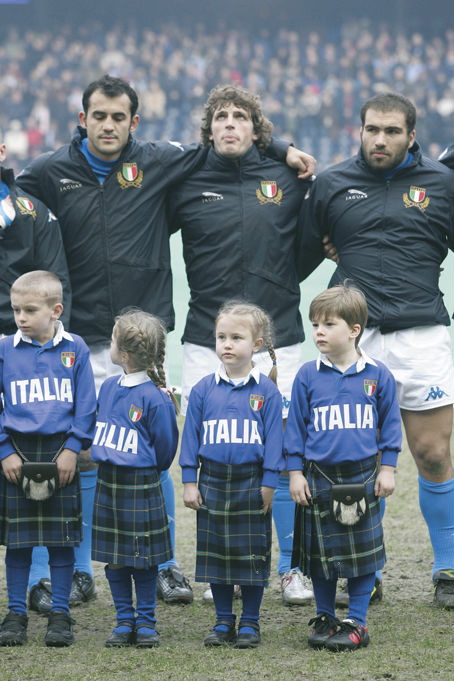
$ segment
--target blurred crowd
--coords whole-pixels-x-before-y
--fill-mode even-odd
[[[371,26],[366,20],[349,21],[328,30],[299,31],[275,27],[269,29],[209,30],[201,24],[181,27],[175,23],[156,27],[119,24],[108,30],[100,24],[86,23],[79,27],[69,26],[60,30],[36,31],[27,26],[4,28],[0,48],[0,133],[8,148],[8,164],[19,170],[33,157],[67,142],[76,122],[84,86],[106,72],[129,80],[139,93],[141,122],[138,134],[142,139],[177,139],[183,142],[197,141],[203,104],[210,89],[218,83],[238,83],[261,95],[265,112],[274,123],[275,133],[293,140],[295,144],[317,157],[320,169],[355,152],[358,147],[359,109],[364,100],[381,90],[392,89],[401,92],[414,102],[418,110],[417,138],[426,153],[434,157],[452,140],[454,116],[454,31],[447,29],[443,35],[427,36],[421,32],[396,30],[392,23]]]

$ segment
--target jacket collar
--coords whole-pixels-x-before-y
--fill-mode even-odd
[[[119,377],[118,382],[121,386],[126,387],[134,387],[150,381],[151,380],[146,371],[142,369],[142,371],[133,372],[129,374],[124,373]]]
[[[221,380],[231,384],[231,381],[227,374],[223,363],[221,363],[215,373],[215,380],[218,385]],[[248,384],[251,378],[258,384],[260,380],[260,371],[258,367],[254,366],[249,373],[245,378],[242,385]]]
[[[364,168],[368,170],[372,175],[383,177],[385,174],[385,172],[381,170],[376,170],[372,169],[366,161],[363,154],[362,148],[360,145],[356,158],[357,162]],[[420,163],[422,156],[421,148],[418,142],[414,141],[413,145],[408,151],[413,155],[413,159],[405,168],[415,167],[414,166]]]
[[[14,178],[14,173],[13,169],[2,167],[0,167],[0,178],[11,190],[14,186],[15,181]]]
[[[77,125],[73,130],[71,138],[71,146],[76,149],[80,153],[79,147],[83,139],[87,137],[86,129],[79,125]],[[133,143],[133,138],[131,134],[129,134],[128,140],[126,145],[123,149],[120,155],[118,160],[124,157],[125,154],[129,152],[129,150]]]
[[[235,158],[230,158],[217,153],[213,147],[209,148],[206,164],[205,162],[205,167],[216,170],[227,170],[236,171],[241,167],[245,167],[252,163],[256,163],[260,158],[260,153],[256,145],[252,144],[250,148],[242,155]]]
[[[52,345],[55,347],[64,339],[68,340],[72,342],[74,340],[72,335],[64,330],[64,327],[61,321],[57,320],[55,323],[56,332],[54,337],[52,340]],[[31,344],[33,343],[33,339],[25,335],[19,330],[14,334],[14,348],[18,345],[21,340],[24,342]]]
[[[365,369],[366,364],[370,364],[374,366],[377,366],[376,362],[368,356],[362,348],[358,346],[358,350],[360,357],[356,363],[347,369],[345,373],[358,373]],[[335,368],[329,359],[322,353],[320,353],[316,361],[316,367],[319,372],[322,364],[330,368]]]

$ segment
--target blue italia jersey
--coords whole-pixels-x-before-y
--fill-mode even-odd
[[[14,431],[32,435],[50,435],[66,431],[68,438],[65,446],[78,453],[90,446],[94,427],[96,411],[96,394],[88,347],[79,336],[65,332],[62,323],[57,321],[55,337],[42,346],[19,332],[0,340],[0,390],[3,395],[3,406],[0,402],[0,460],[15,452],[8,433]]]
[[[144,371],[107,378],[101,387],[98,399],[98,413],[91,455],[93,460],[108,462],[119,466],[142,467],[155,467],[160,471],[168,469],[173,461],[178,443],[178,431],[174,406],[167,394],[153,383]]]
[[[226,464],[238,465],[257,462],[263,464],[263,486],[276,487],[280,472],[286,467],[283,455],[283,433],[281,403],[282,398],[275,384],[267,377],[254,367],[243,383],[236,385],[229,381],[222,364],[216,373],[205,377],[194,386],[190,394],[182,440],[179,462],[182,468],[182,482],[196,482],[199,457]]]
[[[291,403],[284,439],[284,448],[287,458],[287,470],[302,470],[304,458],[320,464],[333,465],[349,461],[358,461],[377,454],[378,450],[382,451],[382,464],[396,466],[398,454],[401,448],[401,417],[397,398],[395,379],[385,365],[368,357],[362,350],[361,358],[342,374],[323,354],[315,361],[304,364],[298,372],[293,385]]]

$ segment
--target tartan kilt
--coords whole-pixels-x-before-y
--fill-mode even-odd
[[[167,561],[173,556],[168,519],[162,492],[159,474],[155,467],[147,467],[143,468],[115,465],[105,462],[100,462],[95,496],[92,538],[92,559],[101,562],[146,569]]]
[[[73,481],[63,488],[59,488],[50,498],[44,501],[35,501],[26,499],[21,487],[7,481],[2,473],[0,481],[3,511],[2,534],[2,543],[13,549],[40,546],[60,547],[78,546],[82,539],[81,502],[79,473],[77,469]],[[11,434],[18,448],[30,462],[51,462],[66,438],[66,433],[58,433],[54,435],[26,435],[16,432]]]
[[[292,565],[299,566],[304,574],[332,580],[339,577],[348,578],[373,573],[384,566],[386,560],[379,498],[373,494],[376,473],[366,485],[366,489],[369,508],[368,512],[355,526],[343,526],[332,517],[330,509],[330,495],[331,485],[309,461],[303,474],[307,477],[314,503],[308,507],[297,504],[295,510],[295,518]],[[377,456],[372,456],[362,461],[345,463],[340,465],[320,467],[336,484],[364,483],[373,472],[377,462]]]
[[[219,584],[237,584],[259,586],[267,586],[270,570],[271,546],[271,513],[262,514],[263,501],[261,491],[263,473],[261,465],[256,463],[233,465],[222,464],[203,458],[199,478],[199,488],[203,501],[202,505],[197,514],[197,544],[195,581]]]

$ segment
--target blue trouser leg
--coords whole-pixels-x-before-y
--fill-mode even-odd
[[[50,578],[49,563],[49,556],[47,547],[43,546],[37,546],[33,548],[28,584],[28,588],[30,589],[37,584],[43,578]]]
[[[123,567],[116,569],[110,568],[107,564],[105,567],[105,574],[108,581],[110,589],[116,610],[117,620],[118,625],[128,623],[133,627],[135,619],[135,610],[133,605],[132,588],[132,572],[133,568],[129,567]]]
[[[97,469],[93,469],[85,472],[80,472],[82,512],[83,538],[78,547],[74,548],[75,556],[75,570],[86,573],[93,577],[93,570],[91,560],[92,534],[92,525],[94,501],[97,481]]]
[[[386,501],[384,498],[380,497],[380,507],[381,519],[382,521],[384,516],[386,505]],[[376,569],[375,576],[377,578],[381,581],[382,577],[382,573],[381,569],[377,570]]]
[[[52,592],[52,599],[51,612],[57,610],[66,612],[69,616],[69,600],[74,569],[74,551],[73,547],[48,547]]]
[[[137,630],[140,634],[140,627],[146,625],[154,630],[156,622],[155,614],[156,602],[157,579],[158,571],[157,566],[153,566],[149,569],[141,569],[133,568],[132,573],[135,584],[136,598],[136,613],[137,611],[136,626]]]
[[[173,481],[169,469],[161,472],[160,479],[165,505],[166,511],[168,518],[171,542],[173,553],[173,557],[164,563],[160,564],[158,567],[159,571],[166,569],[171,565],[178,566],[175,556],[175,494]]]
[[[369,574],[351,578],[348,579],[349,607],[348,617],[357,620],[365,626],[366,624],[367,612],[370,600],[370,596],[374,586],[375,577],[375,573]]]
[[[317,615],[325,613],[335,617],[335,597],[336,593],[337,579],[325,580],[327,579],[311,576],[314,593],[316,603]]]
[[[277,487],[276,488],[273,501],[272,513],[278,539],[279,547],[278,568],[277,566],[278,575],[288,571],[293,567],[291,563],[293,543],[295,504],[290,496],[289,489],[289,475],[280,475]]]
[[[19,614],[27,614],[26,603],[27,588],[30,566],[31,562],[32,548],[14,549],[7,548],[5,557],[7,589],[8,595],[8,608]]]
[[[216,617],[217,621],[224,620],[235,622],[236,617],[233,613],[233,595],[234,585],[215,584],[211,583],[210,586],[212,591],[214,603],[216,611]],[[223,631],[227,631],[228,627],[224,625],[216,625],[215,628]]]
[[[419,475],[419,499],[421,512],[427,524],[434,553],[433,576],[437,570],[454,568],[454,478],[443,482],[431,482]]]
[[[247,626],[243,626],[242,622],[259,622],[260,608],[264,591],[264,586],[259,586],[241,585],[242,599],[243,604],[241,617],[239,625],[239,632],[247,634],[247,633],[254,634],[255,632],[253,628]]]

